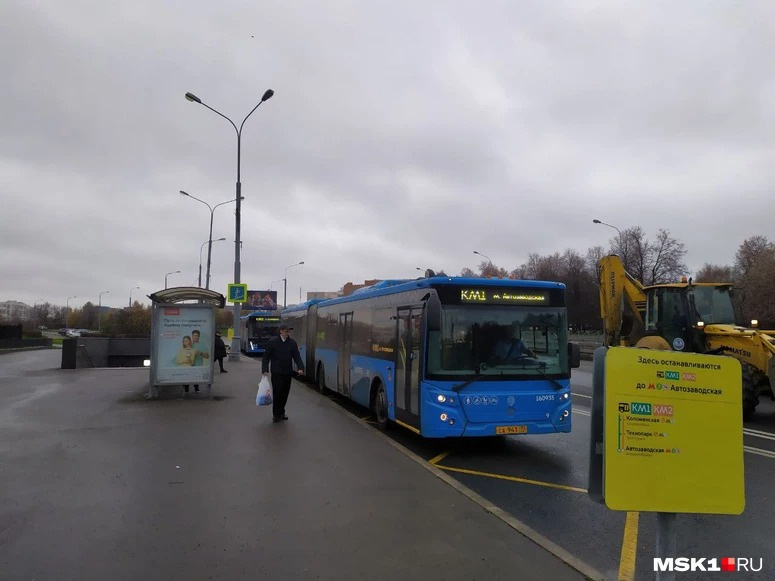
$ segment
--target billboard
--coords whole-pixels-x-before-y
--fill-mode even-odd
[[[215,315],[212,307],[195,305],[159,306],[155,312],[154,331],[155,336],[152,347],[153,369],[156,384],[175,384],[212,383],[212,355],[214,348]]]
[[[242,310],[275,310],[278,308],[277,303],[277,291],[271,290],[248,290],[246,302],[242,306]]]

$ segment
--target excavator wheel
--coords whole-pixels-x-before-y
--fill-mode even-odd
[[[742,374],[742,404],[743,418],[748,419],[753,415],[758,404],[759,400],[750,365],[746,363],[741,362]]]

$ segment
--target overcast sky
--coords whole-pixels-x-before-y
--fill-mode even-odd
[[[76,307],[90,301],[117,307],[144,296],[162,288],[168,271],[170,286],[196,285],[202,245],[208,240],[210,212],[204,205],[177,193],[182,189],[212,205],[231,200],[214,212],[213,242],[211,287],[224,293],[234,276],[236,133],[226,120],[183,97],[189,90],[239,125],[269,87],[276,92],[245,123],[242,142],[242,282],[262,290],[288,273],[288,304],[307,291],[337,290],[350,280],[417,277],[416,267],[443,269],[450,275],[478,265],[477,249],[508,270],[520,265],[531,252],[545,254],[608,244],[614,230],[591,223],[594,217],[621,228],[641,225],[651,239],[663,227],[687,244],[687,266],[696,271],[706,262],[730,265],[742,240],[759,233],[775,240],[775,162],[775,1],[485,1],[206,1],[4,0],[0,8],[0,240],[0,300],[43,301]]]

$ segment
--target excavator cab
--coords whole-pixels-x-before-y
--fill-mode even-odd
[[[670,348],[677,351],[700,352],[706,351],[705,333],[704,326],[712,324],[734,324],[735,320],[734,308],[729,290],[732,285],[689,284],[669,284],[643,288],[646,295],[646,307],[644,327],[644,335],[662,337]]]

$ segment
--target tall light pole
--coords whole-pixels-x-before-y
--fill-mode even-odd
[[[613,229],[617,231],[619,236],[619,245],[624,251],[623,261],[625,265],[625,268],[627,268],[628,256],[627,257],[628,252],[627,239],[623,235],[620,229],[613,225],[603,222],[598,219],[593,219],[593,223],[603,225]]]
[[[133,290],[138,290],[141,288],[138,286],[131,288],[129,292],[129,308],[133,307],[132,306],[132,294]]]
[[[101,329],[101,296],[110,292],[111,291],[107,290],[99,293],[98,306],[98,333]]]
[[[168,285],[167,280],[169,275],[182,272],[179,270],[175,271],[173,271],[165,274],[165,289],[169,288],[168,287]]]
[[[209,241],[208,249],[206,279],[206,289],[209,289],[211,260],[212,240],[213,218],[215,209],[219,206],[237,201],[235,200],[230,200],[219,203],[212,207],[206,202],[189,194],[181,189],[179,194],[189,197],[206,205],[210,211],[210,221],[208,243]],[[200,279],[199,286],[201,289],[201,248],[200,251]],[[225,240],[225,238],[221,238],[220,240]]]
[[[284,281],[284,279],[277,279],[279,280],[272,281],[270,284],[270,285],[269,289],[272,290],[272,288],[275,283]]]
[[[45,302],[44,299],[38,299],[34,301],[33,306],[33,311],[34,325],[36,328],[41,325],[38,325],[38,319],[39,315],[36,309],[36,304]]]
[[[211,242],[224,241],[226,240],[225,236],[215,240],[210,239],[204,242],[200,247],[199,275],[198,278],[198,285],[201,289],[202,285],[202,251],[205,244],[210,244],[208,251],[208,257],[207,278],[208,290],[209,288],[210,260]]]
[[[73,297],[68,297],[66,302],[65,323],[65,329],[67,329],[69,325],[68,324],[69,303],[70,299],[78,298],[75,296],[71,296]]]
[[[248,114],[243,120],[239,127],[228,117],[203,102],[193,93],[188,92],[184,95],[188,101],[200,104],[228,121],[235,129],[237,136],[237,165],[235,227],[235,251],[234,284],[240,283],[241,218],[241,180],[240,175],[241,153],[241,134],[245,123],[252,113],[264,102],[273,96],[274,90],[268,89],[263,95],[260,101]],[[232,362],[240,359],[240,346],[239,325],[241,314],[241,303],[234,303],[233,312],[233,323],[234,333],[229,358]]]
[[[614,229],[618,232],[620,238],[621,240],[622,234],[618,227],[603,222],[598,219],[593,219],[593,223],[598,224],[604,225]]]
[[[287,306],[286,298],[287,296],[287,270],[295,266],[302,265],[304,264],[304,261],[299,261],[301,262],[286,267],[285,270],[285,275],[283,280],[284,282],[284,308],[288,307]]]
[[[483,254],[476,250],[474,250],[473,253],[481,256],[487,259],[490,265],[492,265],[492,263],[491,259],[487,256]]]

